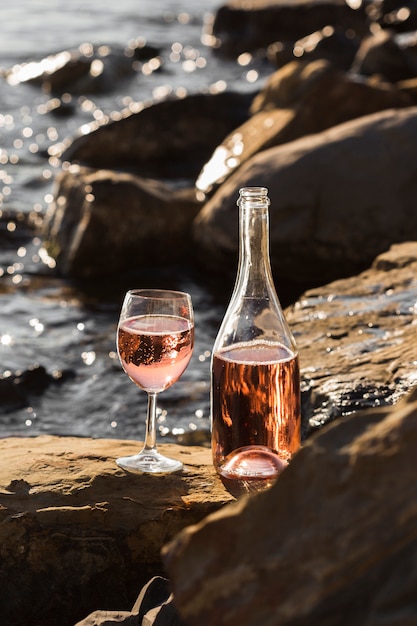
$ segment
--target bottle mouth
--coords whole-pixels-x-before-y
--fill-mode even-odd
[[[249,196],[249,197],[261,195],[267,195],[269,190],[265,187],[250,186],[252,187],[244,187],[240,189],[240,195]]]
[[[256,204],[269,205],[270,203],[268,195],[268,188],[262,187],[250,186],[252,187],[244,187],[239,190],[239,197],[237,203],[238,205],[244,202],[249,202],[256,205]]]

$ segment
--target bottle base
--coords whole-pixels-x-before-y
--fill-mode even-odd
[[[219,474],[227,480],[248,481],[270,481],[275,479],[288,465],[287,461],[283,460],[273,451],[269,448],[264,446],[245,446],[231,452],[225,459],[225,461],[219,469]]]

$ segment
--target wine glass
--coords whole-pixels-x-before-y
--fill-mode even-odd
[[[182,467],[182,462],[168,458],[157,451],[156,440],[156,421],[157,395],[178,380],[185,370],[192,356],[194,341],[194,316],[190,294],[178,291],[155,289],[133,289],[126,292],[121,311],[117,331],[117,348],[121,365],[131,380],[148,394],[148,404],[145,441],[142,450],[136,455],[118,458],[116,462],[118,466],[130,472],[141,473],[163,474],[179,471]]]

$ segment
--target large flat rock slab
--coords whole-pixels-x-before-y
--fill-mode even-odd
[[[39,624],[43,626],[72,625],[97,608],[105,610],[130,610],[141,587],[154,575],[165,575],[160,557],[161,547],[184,527],[199,521],[233,499],[223,486],[212,466],[210,449],[202,447],[182,447],[175,444],[160,445],[161,451],[184,462],[184,470],[181,474],[162,476],[131,475],[118,468],[114,460],[119,456],[136,453],[140,447],[139,442],[69,437],[41,436],[34,438],[8,438],[0,440],[0,600],[2,623],[12,626]]]

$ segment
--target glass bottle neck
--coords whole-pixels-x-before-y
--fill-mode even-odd
[[[256,205],[241,199],[239,203],[240,210],[239,215],[239,260],[236,287],[247,296],[254,297],[265,296],[273,286],[273,282],[269,256],[269,220],[268,203]]]

